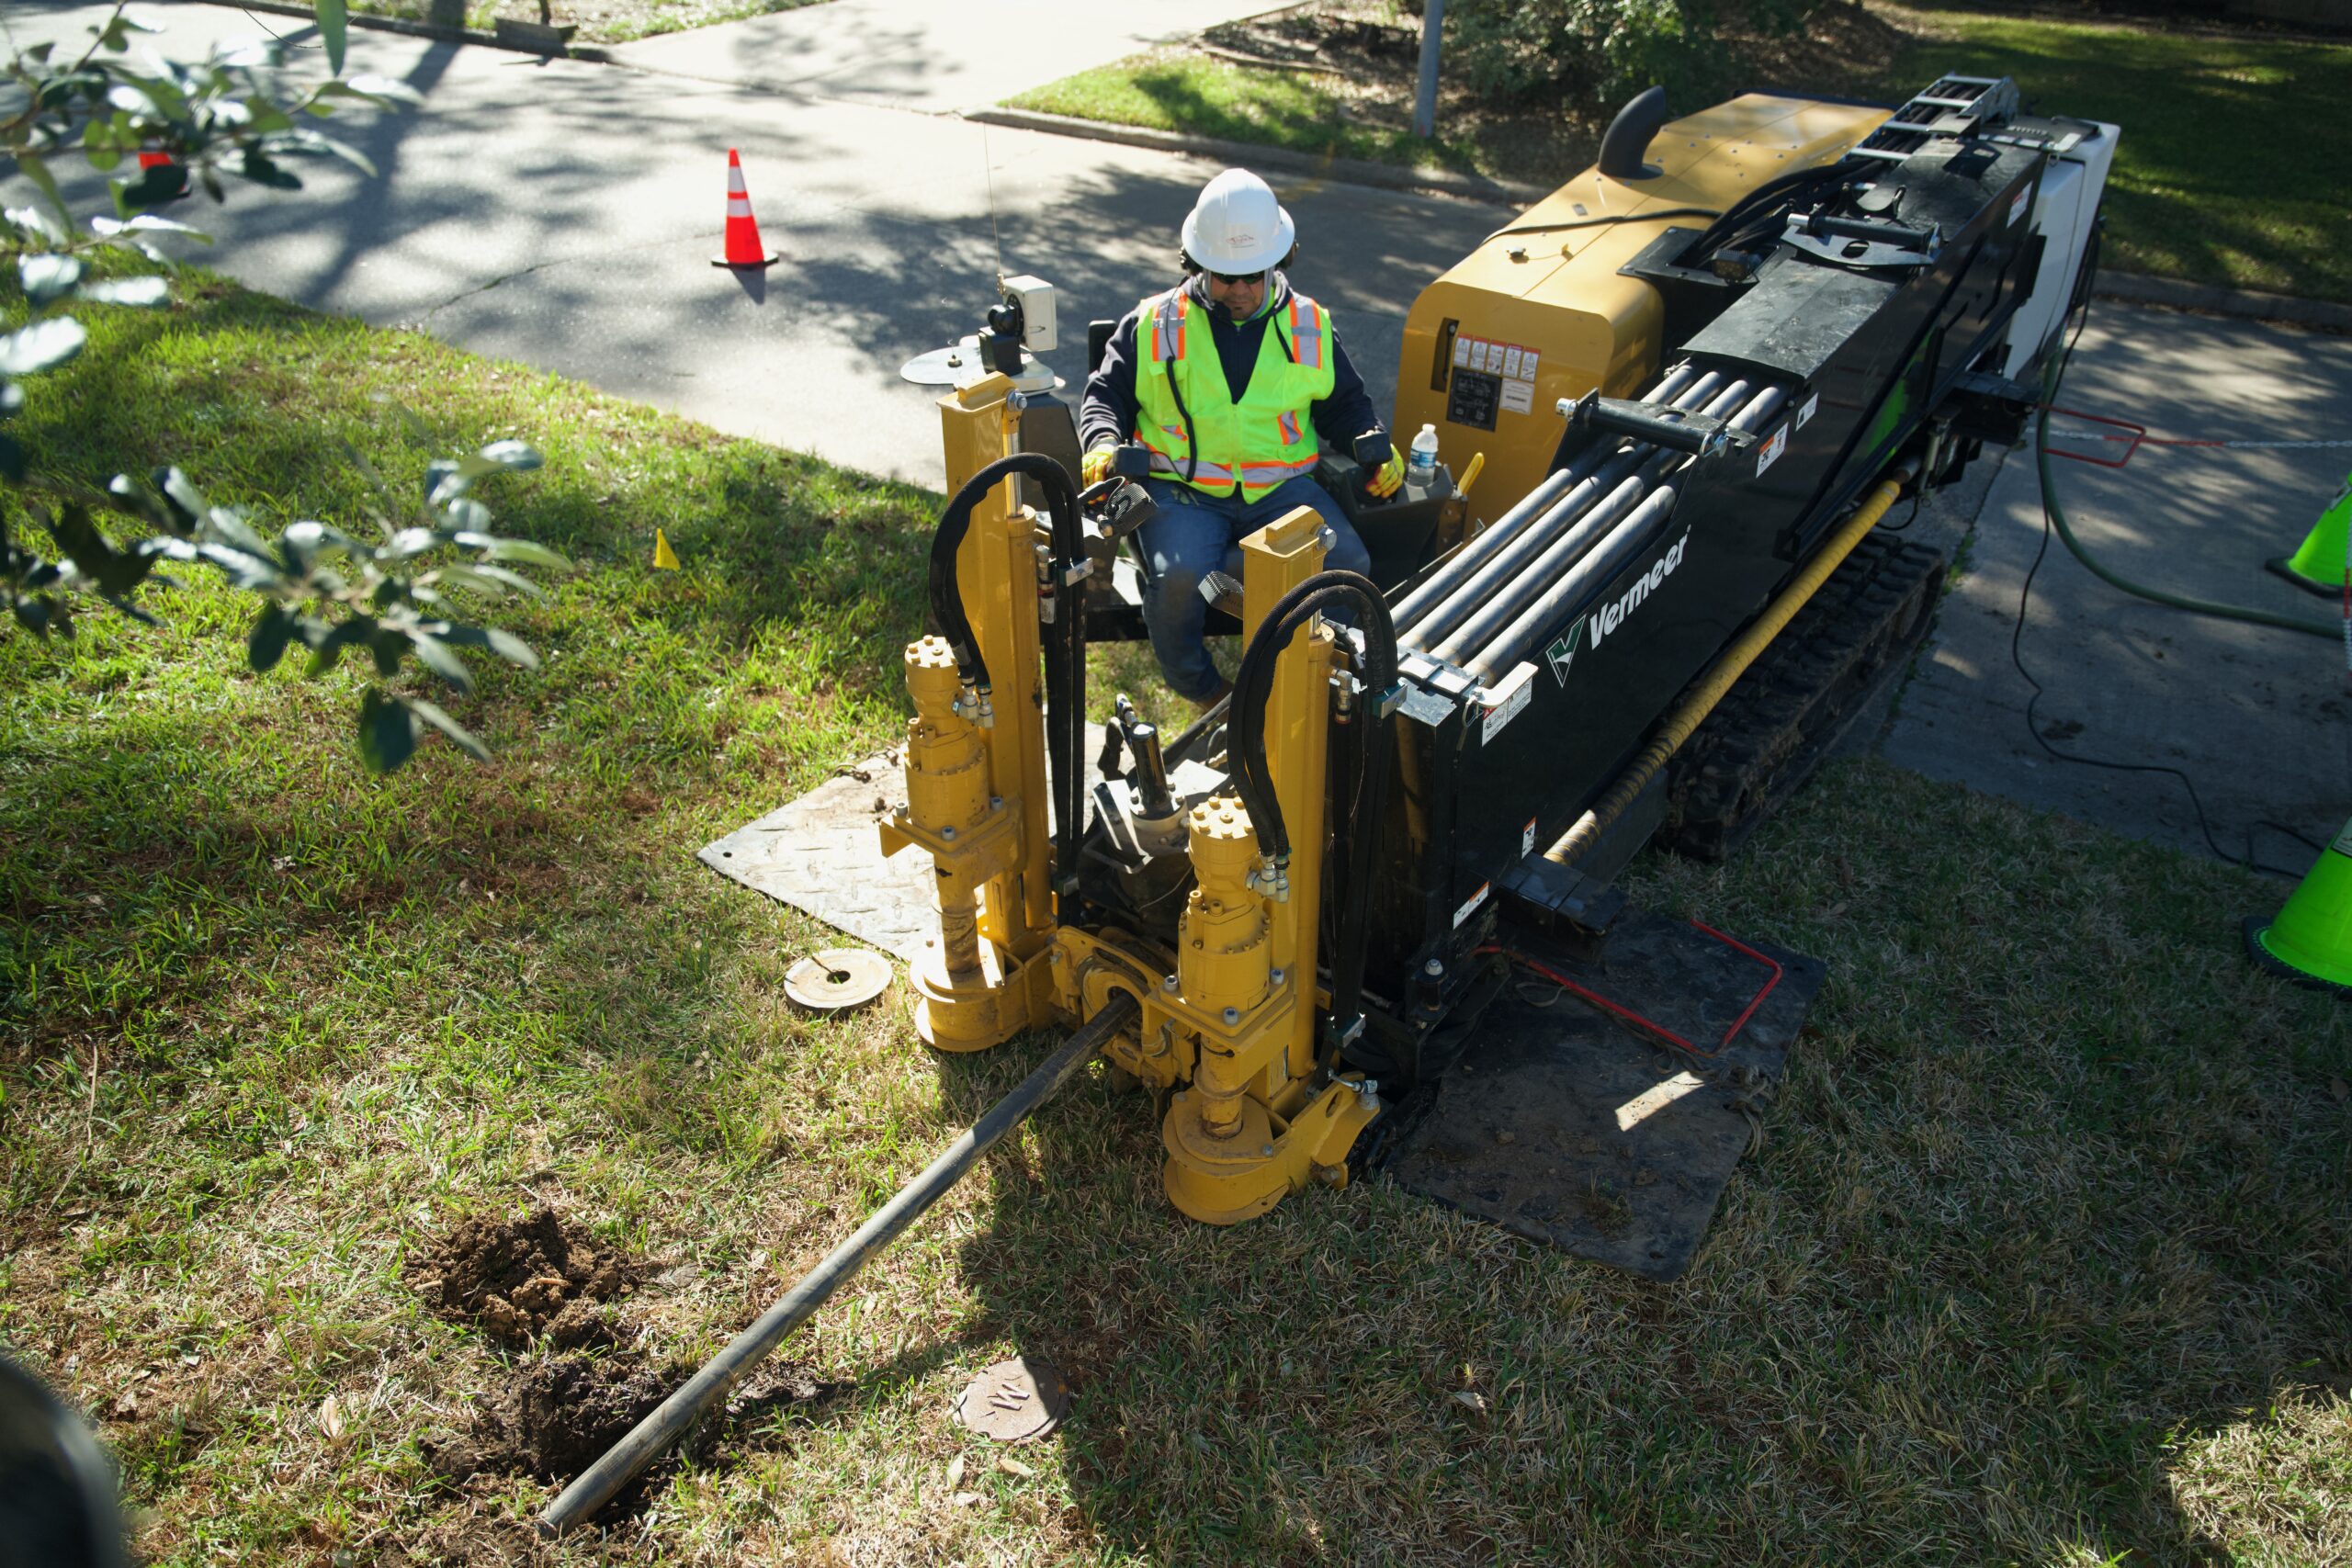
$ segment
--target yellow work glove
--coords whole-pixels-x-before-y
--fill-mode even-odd
[[[1084,455],[1081,465],[1081,487],[1090,487],[1110,477],[1114,451],[1113,445],[1097,445]]]
[[[1385,461],[1366,483],[1366,490],[1373,497],[1385,499],[1394,494],[1401,485],[1405,470],[1405,457],[1391,443]]]

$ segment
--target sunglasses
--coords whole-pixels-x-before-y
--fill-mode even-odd
[[[1220,273],[1210,273],[1213,281],[1219,285],[1231,286],[1255,285],[1262,281],[1266,275],[1263,271],[1238,275]]]

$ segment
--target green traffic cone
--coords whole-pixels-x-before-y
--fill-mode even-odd
[[[2334,599],[2345,591],[2347,569],[2347,528],[2352,526],[2352,475],[2347,475],[2343,487],[2312,528],[2301,545],[2291,556],[2277,558],[2265,563],[2267,569],[2307,591]]]
[[[2273,919],[2250,917],[2244,925],[2249,952],[2260,965],[2298,982],[2352,995],[2352,822],[2328,845]]]

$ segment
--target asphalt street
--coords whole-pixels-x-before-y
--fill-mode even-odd
[[[257,288],[379,324],[412,324],[469,349],[548,369],[748,435],[873,471],[939,485],[944,473],[932,393],[899,380],[900,365],[977,329],[1000,275],[1036,274],[1056,285],[1066,344],[1046,361],[1066,375],[1082,375],[1084,322],[1119,314],[1174,277],[1175,228],[1216,164],[820,96],[823,84],[792,93],[354,29],[348,69],[401,79],[425,97],[422,110],[337,119],[335,128],[377,164],[372,178],[334,162],[306,165],[301,197],[235,188],[224,209],[196,201],[179,214],[217,237],[198,257]],[[1422,285],[1510,215],[1494,206],[1298,178],[1274,181],[1301,228],[1303,256],[1294,279],[1336,310],[1342,341],[1373,387],[1391,388],[1406,309]],[[770,272],[740,276],[709,265],[721,243],[728,149],[740,148],[761,236],[786,259]],[[193,4],[169,8],[164,48],[184,51],[254,32],[255,17]],[[13,17],[18,38],[76,34],[105,6],[34,7]],[[698,32],[710,72],[738,54],[737,25]],[[318,52],[290,54],[288,74],[324,70]],[[99,180],[85,175],[68,193],[103,202]],[[1107,59],[1128,47],[1123,31],[1104,40]],[[265,16],[301,42],[302,23]],[[961,80],[970,51],[942,70]]]
[[[349,69],[404,80],[425,98],[421,110],[334,121],[378,165],[373,176],[322,161],[297,197],[240,187],[223,209],[195,201],[180,214],[218,238],[189,254],[257,288],[380,324],[411,324],[468,349],[560,373],[738,434],[933,486],[943,479],[933,393],[900,381],[899,365],[975,329],[1000,274],[1035,273],[1057,285],[1066,345],[1047,362],[1079,375],[1086,320],[1116,315],[1171,276],[1175,226],[1215,164],[1186,156],[976,124],[950,113],[1258,6],[1160,6],[1141,31],[1120,7],[1051,0],[942,6],[919,0],[832,0],[829,5],[625,47],[622,66],[555,60],[354,29]],[[2264,821],[2324,839],[2349,810],[2343,649],[2324,640],[2207,621],[2125,598],[2054,547],[2037,575],[2019,652],[2048,690],[2037,716],[2052,746],[2091,757],[2176,766],[2196,784],[2221,847],[2300,868],[2310,853]],[[1862,740],[1903,766],[2185,847],[2206,848],[2179,780],[2056,762],[2024,727],[2027,689],[2009,660],[2020,586],[2042,535],[2031,454],[1991,455],[1921,523],[1966,550],[1938,628],[1896,705]],[[2214,597],[2326,615],[2332,608],[2263,574],[2260,560],[2291,548],[2352,461],[2344,448],[2143,449],[2121,469],[2062,462],[2064,502],[2089,544],[2125,575]],[[2078,347],[2064,401],[2171,434],[2228,439],[2335,439],[2352,414],[2352,340],[2102,301]],[[1342,336],[1382,404],[1392,396],[1404,313],[1419,289],[1510,214],[1488,204],[1296,177],[1275,179],[1302,231],[1297,283],[1335,309]],[[187,3],[162,8],[164,51],[184,54],[267,28],[289,37],[291,73],[324,71],[301,21]],[[728,148],[741,148],[757,222],[784,264],[748,277],[718,269]],[[107,7],[18,2],[0,17],[11,42],[77,38]],[[96,175],[66,182],[85,211],[104,202]]]

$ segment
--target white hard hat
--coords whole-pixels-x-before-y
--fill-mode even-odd
[[[1236,274],[1260,272],[1277,266],[1290,253],[1296,234],[1293,221],[1263,180],[1243,169],[1227,169],[1205,185],[1194,208],[1182,226],[1182,248],[1193,262],[1207,271]]]

